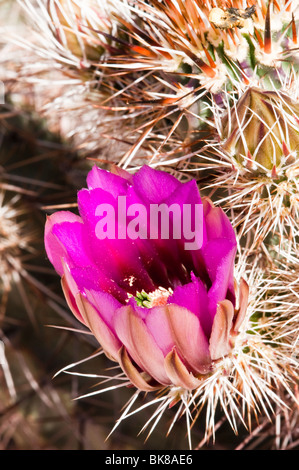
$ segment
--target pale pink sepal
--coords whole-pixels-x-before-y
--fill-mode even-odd
[[[119,341],[106,324],[95,309],[87,300],[83,295],[79,293],[76,297],[76,302],[83,318],[86,324],[91,331],[99,342],[103,349],[106,355],[112,360],[117,362],[119,360],[118,353],[122,344]]]
[[[170,382],[164,369],[164,356],[161,350],[157,345],[142,319],[137,316],[131,306],[126,306],[116,310],[114,321],[115,330],[121,342],[124,344],[130,355],[137,365],[145,371],[158,382],[164,385],[169,385]]]
[[[249,291],[249,287],[246,281],[242,278],[240,281],[239,288],[239,302],[238,309],[236,313],[235,318],[233,329],[236,334],[239,330],[243,322],[247,312],[248,303]]]
[[[172,383],[177,386],[187,390],[191,390],[198,387],[200,384],[200,380],[195,377],[192,373],[190,373],[180,358],[175,348],[169,352],[165,359],[165,369]]]
[[[197,316],[185,308],[172,304],[170,304],[164,307],[170,328],[176,348],[180,356],[195,372],[202,373],[206,373],[209,369],[211,362],[208,340],[204,333]]]
[[[63,274],[61,280],[61,285],[68,305],[70,309],[74,315],[81,323],[85,324],[84,320],[78,308],[76,301],[76,297],[79,292],[79,290],[70,272],[68,265],[62,260],[62,264]]]
[[[65,277],[63,276],[61,279],[61,284],[64,295],[69,308],[73,314],[80,322],[85,324],[85,323],[80,313],[78,308],[74,297],[69,286]]]
[[[230,336],[234,314],[234,307],[232,303],[227,300],[219,302],[216,314],[214,318],[210,340],[210,351],[212,360],[216,360],[226,355],[230,352],[231,348],[230,343]]]
[[[119,352],[119,362],[122,369],[129,379],[134,386],[138,389],[144,391],[153,391],[162,387],[158,383],[157,386],[151,385],[145,378],[143,373],[139,372],[132,362],[127,352],[125,347],[122,346]]]

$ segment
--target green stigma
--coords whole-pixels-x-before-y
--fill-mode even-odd
[[[166,289],[162,287],[160,287],[149,294],[142,290],[141,292],[137,292],[135,296],[128,294],[128,301],[130,298],[134,298],[138,306],[147,308],[151,308],[157,306],[162,306],[167,304],[167,299],[173,292],[171,288]]]
[[[143,289],[141,292],[137,292],[135,297],[134,297],[136,301],[138,306],[149,308],[151,307],[151,299],[149,295]]]

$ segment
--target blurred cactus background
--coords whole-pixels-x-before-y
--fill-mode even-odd
[[[0,450],[189,449],[184,416],[167,435],[176,410],[167,409],[158,423],[150,421],[149,428],[139,433],[153,414],[151,405],[123,421],[107,439],[133,391],[101,378],[115,375],[114,364],[103,355],[97,340],[75,320],[64,299],[59,279],[44,253],[44,224],[47,216],[57,210],[76,210],[76,191],[85,186],[86,174],[94,164],[110,171],[115,165],[134,173],[143,164],[169,172],[182,181],[196,178],[201,194],[209,197],[227,213],[238,235],[236,278],[244,277],[250,286],[248,329],[252,339],[237,366],[239,376],[232,383],[240,395],[240,413],[229,403],[229,394],[222,397],[215,383],[215,410],[204,409],[192,425],[192,442],[195,450],[299,450],[298,363],[299,261],[299,5],[297,0],[0,0]],[[151,396],[140,395],[136,407],[150,404]],[[151,424],[158,424],[148,438]]]

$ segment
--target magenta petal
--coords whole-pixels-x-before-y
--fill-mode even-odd
[[[180,208],[181,218],[172,220],[174,225],[181,227],[181,238],[178,240],[170,240],[171,244],[169,248],[184,265],[188,272],[194,270],[193,255],[194,257],[193,251],[197,252],[205,242],[206,238],[205,231],[205,223],[202,208],[202,203],[196,182],[193,180],[179,186],[165,201],[170,208],[173,205]],[[195,224],[195,216],[198,225],[196,228],[196,233],[194,232]],[[191,209],[189,215],[187,208]],[[195,240],[199,244],[196,246]]]
[[[64,246],[67,253],[67,258],[71,263],[72,265],[81,267],[94,265],[91,259],[87,254],[84,243],[83,234],[84,226],[81,220],[77,222],[64,222],[60,224],[55,224],[52,229],[52,233],[60,242]]]
[[[101,270],[96,267],[92,266],[93,267],[74,267],[70,269],[71,275],[76,283],[81,293],[85,292],[87,290],[101,291],[106,292],[111,295],[120,302],[125,303],[128,297],[127,292],[120,287],[115,281],[108,276]]]
[[[190,253],[185,250],[181,216],[179,220],[175,219],[170,222],[169,236],[161,237],[161,230],[157,230],[159,235],[157,238],[150,238],[146,240],[137,239],[135,243],[147,268],[148,271],[152,273],[152,277],[158,285],[168,286],[167,276],[172,287],[177,279],[182,283],[188,282],[190,279],[188,272],[188,265],[192,261]],[[169,207],[175,203],[182,212],[182,201],[187,204],[200,203],[200,197],[196,185],[192,185],[188,183],[184,184],[180,183],[167,197],[164,202],[156,203],[156,206],[163,204]],[[148,229],[148,238],[150,234],[150,228],[153,229],[153,220],[149,216],[151,212],[150,207],[151,202],[146,198],[143,202],[140,194],[136,192],[136,188],[132,187],[128,192],[128,205],[137,203],[145,206],[147,214],[144,217],[143,225],[147,225]],[[178,239],[173,238],[173,223],[181,225],[181,231],[182,237]],[[162,229],[158,225],[157,228]]]
[[[84,230],[83,234],[89,254],[100,269],[117,282],[121,286],[128,285],[132,292],[144,289],[148,291],[154,290],[155,286],[141,258],[137,243],[128,238],[124,239],[118,239],[115,232],[115,238],[108,237],[103,239],[99,239],[96,232],[96,227],[101,217],[96,214],[97,207],[101,204],[109,204],[112,212],[112,223],[116,222],[117,206],[116,200],[107,192],[97,188],[93,190],[81,190],[78,195],[79,210],[84,222]],[[129,278],[134,282],[130,287],[129,284]]]
[[[68,211],[61,211],[47,217],[45,228],[44,240],[46,252],[48,257],[50,261],[53,265],[56,271],[62,276],[63,274],[63,269],[62,262],[63,258],[67,257],[67,247],[57,238],[53,232],[53,230],[56,226],[61,224],[67,222],[71,224],[83,223],[80,217]]]
[[[223,239],[217,239],[209,242],[202,251],[206,267],[212,284],[208,292],[209,300],[209,309],[213,319],[216,312],[217,304],[220,301],[227,298],[234,303],[235,299],[234,288],[234,265],[236,250],[236,244],[230,241]]]
[[[97,207],[101,204],[106,204],[111,205],[112,209],[116,204],[116,200],[107,192],[101,189],[97,188],[91,191],[84,189],[78,192],[78,205],[80,214],[84,223],[83,237],[85,246],[90,256],[94,261],[95,264],[113,279],[116,279],[118,272],[118,268],[115,264],[111,250],[109,252],[109,246],[110,240],[106,239],[100,240],[96,233],[96,226],[101,217],[96,216]]]
[[[185,308],[193,313],[197,316],[204,331],[207,337],[211,329],[212,319],[209,313],[209,299],[206,287],[202,281],[192,274],[191,273],[192,282],[188,283],[183,286],[178,286],[174,289],[174,293],[168,298],[168,303],[176,304]]]
[[[203,200],[204,211],[204,215],[205,223],[207,238],[208,240],[217,239],[228,239],[236,243],[236,236],[233,228],[228,217],[220,207],[214,207],[213,203],[207,198]]]
[[[138,172],[133,175],[133,185],[135,190],[143,201],[148,203],[152,203],[159,204],[171,195],[182,183],[180,182],[174,177],[166,172],[155,170],[148,166],[143,166]]]
[[[110,193],[114,198],[121,195],[125,195],[127,191],[129,186],[129,182],[124,178],[105,170],[100,169],[95,165],[88,174],[87,179],[87,184],[89,189],[99,188]]]
[[[115,311],[123,305],[118,301],[109,293],[97,290],[85,290],[85,294],[87,299],[89,303],[91,303],[98,312],[100,317],[102,318],[112,331],[114,331],[113,316]]]

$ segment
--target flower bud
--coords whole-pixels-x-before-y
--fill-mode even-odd
[[[277,92],[260,90],[256,88],[249,88],[245,93],[228,112],[224,120],[222,139],[222,148],[240,164],[259,173],[266,173],[275,169],[275,173],[288,157],[296,158],[299,145],[299,127],[298,123],[299,105],[291,101],[289,97]]]

